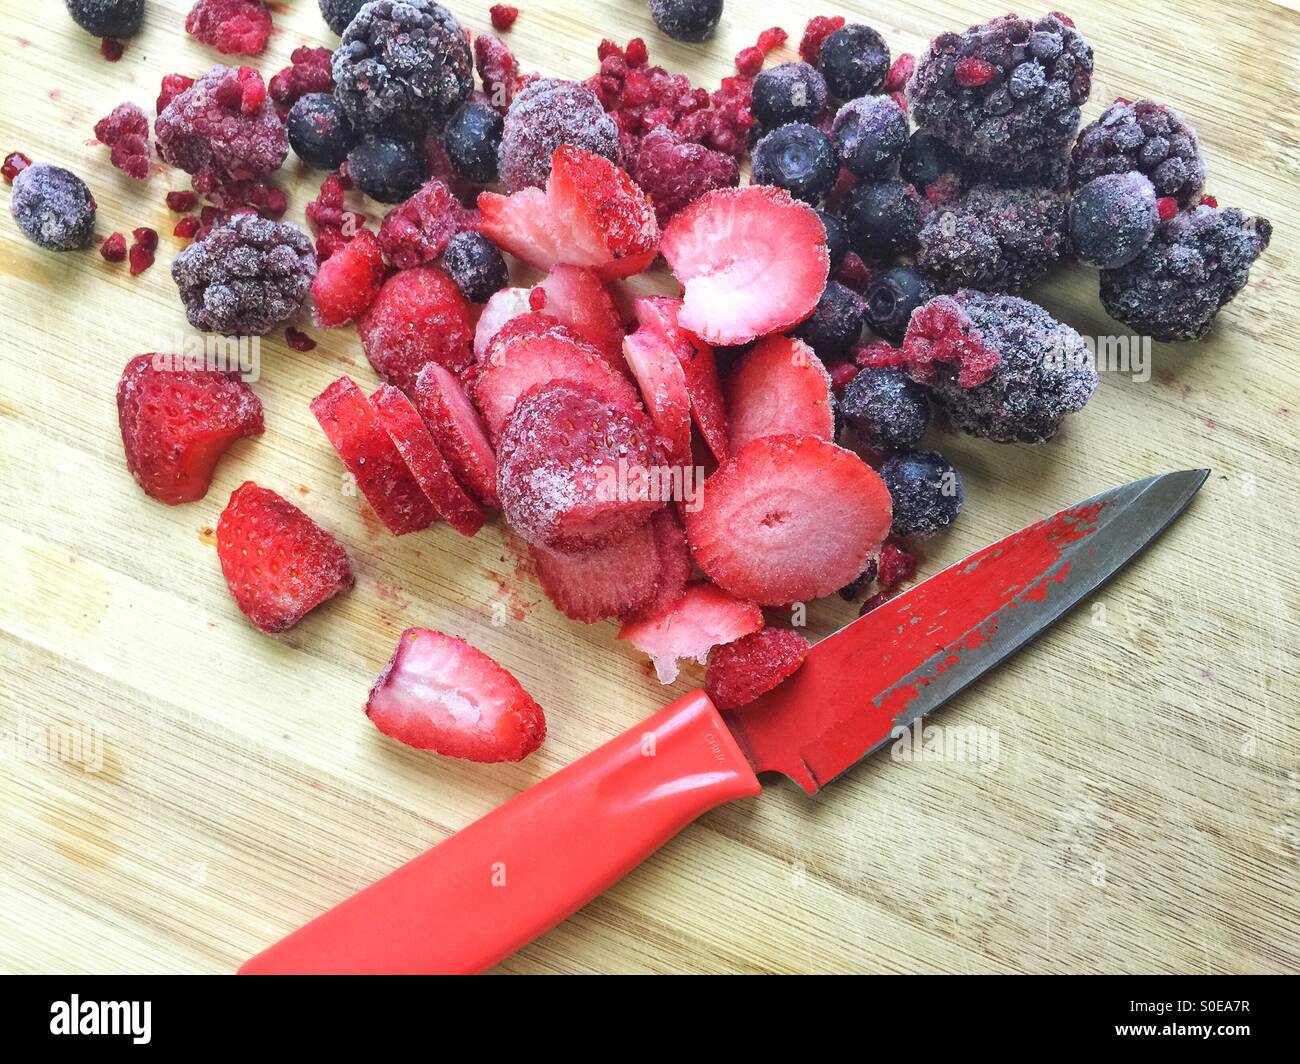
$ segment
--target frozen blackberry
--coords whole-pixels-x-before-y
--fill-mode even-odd
[[[812,315],[806,319],[794,330],[793,334],[807,343],[823,362],[834,361],[843,357],[856,342],[861,334],[864,307],[862,296],[834,280],[828,280]]]
[[[593,152],[621,166],[619,130],[613,118],[607,114],[595,93],[585,85],[558,79],[541,79],[528,85],[514,99],[505,117],[499,163],[501,180],[507,192],[513,193],[527,187],[543,187],[550,172],[552,153],[564,143]]]
[[[1117,268],[1133,261],[1151,241],[1159,220],[1156,193],[1149,179],[1136,171],[1120,174],[1106,174],[1094,179],[1075,192],[1071,200],[1069,218],[1071,238],[1077,257],[1085,264],[1105,269]]]
[[[341,44],[331,57],[336,96],[358,130],[417,135],[448,114],[473,91],[473,62],[467,35],[449,10],[432,0],[376,0],[361,8],[342,34]]]
[[[850,240],[847,227],[842,218],[827,211],[819,208],[816,212],[823,224],[826,234],[826,243],[830,267],[833,271],[842,262],[849,249]]]
[[[144,0],[64,0],[67,10],[76,23],[93,36],[118,38],[131,37],[139,31],[143,18]]]
[[[452,238],[444,254],[444,267],[468,301],[482,304],[508,283],[507,267],[501,252],[487,238],[474,231],[464,231]]]
[[[937,135],[970,161],[989,164],[1011,174],[1042,168],[1044,159],[1062,155],[1079,126],[1081,105],[1089,98],[1094,55],[1084,36],[1056,15],[1048,15],[1033,21],[1010,15],[971,27],[964,33],[944,33],[936,38],[920,61],[907,89],[916,126]]]
[[[330,93],[314,93],[300,97],[291,107],[286,120],[287,134],[291,148],[307,165],[324,170],[336,170],[346,159],[356,142],[356,134],[346,113],[336,99]]]
[[[1134,103],[1116,101],[1093,123],[1082,130],[1071,154],[1069,179],[1071,189],[1078,189],[1099,176],[1136,171],[1150,178],[1158,196],[1173,196],[1181,207],[1190,206],[1198,199],[1204,188],[1206,169],[1196,133],[1174,109],[1144,98]]]
[[[844,101],[879,92],[886,80],[890,66],[890,55],[888,47],[882,36],[873,28],[860,24],[848,24],[828,35],[822,43],[817,60],[817,67],[823,75],[832,97]]]
[[[1004,189],[978,184],[948,209],[933,212],[919,233],[917,265],[940,292],[953,292],[963,287],[992,292],[1020,292],[1042,278],[1069,253],[1067,198],[1062,194],[1044,188]]]
[[[88,246],[93,235],[96,217],[97,202],[84,182],[68,170],[37,162],[14,176],[10,209],[18,226],[32,242],[47,250],[60,251],[78,250]]]
[[[334,33],[341,36],[361,8],[369,0],[319,0],[319,5],[322,16]]]
[[[911,134],[901,154],[899,165],[901,176],[927,195],[934,186],[950,195],[959,195],[962,185],[962,165],[960,157],[941,138],[929,133],[918,131]]]
[[[921,225],[921,203],[914,187],[898,180],[862,181],[853,187],[846,197],[843,212],[854,250],[864,259],[870,261],[885,261],[913,251]]]
[[[675,40],[686,42],[699,42],[709,38],[720,20],[723,9],[723,0],[650,0],[650,9],[653,20],[662,32]]]
[[[1190,212],[1181,213],[1157,226],[1154,238],[1136,260],[1122,267],[1100,272],[1100,294],[1107,313],[1136,331],[1164,342],[1200,339],[1208,333],[1219,310],[1236,296],[1248,279],[1251,266],[1270,243],[1272,227],[1266,219],[1246,215],[1240,210],[1201,206]]]
[[[925,451],[911,451],[891,456],[880,466],[880,476],[890,493],[893,509],[892,534],[903,537],[929,537],[949,527],[961,512],[963,501],[963,486],[960,474],[941,454]]]
[[[296,312],[309,294],[317,263],[312,240],[296,226],[248,214],[237,215],[213,229],[209,235],[186,248],[173,260],[172,275],[179,289],[189,323],[197,329],[227,335],[265,335]]]
[[[814,203],[833,186],[839,171],[838,162],[830,140],[822,131],[807,123],[792,123],[780,127],[763,136],[754,147],[751,159],[751,181],[757,185],[770,185],[786,189],[794,198]]]
[[[426,177],[424,156],[419,147],[412,142],[385,136],[366,136],[348,154],[348,175],[367,196],[381,203],[399,203],[409,198],[420,188]]]
[[[846,103],[835,116],[831,134],[835,148],[843,165],[856,176],[864,178],[887,177],[894,169],[908,140],[908,120],[901,107],[890,96],[865,96]]]
[[[1040,443],[1056,435],[1066,414],[1082,409],[1098,384],[1093,360],[1084,338],[1040,307],[1018,297],[962,290],[951,296],[939,296],[913,313],[903,345],[908,374],[929,389],[931,397],[958,431],[1000,442]]]
[[[863,445],[875,449],[888,450],[913,446],[924,434],[930,422],[930,409],[926,390],[898,368],[863,368],[847,385],[840,399],[840,410],[845,423]]]
[[[766,69],[759,73],[753,82],[750,109],[754,118],[762,129],[769,130],[791,123],[815,123],[827,106],[828,91],[824,77],[815,67],[803,62],[789,62]]]
[[[930,300],[936,293],[925,277],[917,270],[909,266],[897,266],[879,273],[869,284],[865,293],[866,304],[865,320],[874,332],[895,344],[902,342],[912,312]]]
[[[452,166],[459,177],[474,184],[487,184],[496,180],[498,172],[498,157],[503,131],[503,118],[494,108],[482,101],[472,100],[460,105],[444,129],[444,145]]]

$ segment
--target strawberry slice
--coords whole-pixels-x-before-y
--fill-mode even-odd
[[[813,436],[829,441],[834,439],[834,409],[830,376],[824,365],[809,346],[800,340],[785,336],[774,336],[761,341],[734,368],[729,378],[727,415],[731,453],[735,453],[752,440],[764,436],[788,434]]]
[[[653,535],[658,568],[656,589],[652,598],[626,619],[630,621],[639,620],[663,613],[680,603],[685,594],[692,567],[684,532],[675,507],[667,507],[653,514],[650,525]]]
[[[598,275],[592,270],[561,263],[554,266],[537,287],[544,293],[544,312],[558,320],[599,350],[614,369],[625,371],[622,348],[624,333],[622,318],[612,297]]]
[[[365,712],[382,734],[417,749],[431,749],[442,755],[478,762],[520,761],[539,746],[546,736],[546,723],[542,709],[507,670],[483,652],[459,638],[425,628],[415,627],[403,631],[394,655],[377,678],[369,696]]]
[[[312,284],[315,320],[317,325],[328,328],[339,327],[361,316],[373,302],[381,289],[387,272],[378,241],[371,231],[363,229],[320,265]]]
[[[507,322],[530,311],[530,289],[517,287],[506,287],[493,294],[484,306],[477,323],[473,343],[473,352],[476,360],[482,361],[490,342]]]
[[[236,440],[262,434],[264,426],[262,405],[249,386],[236,373],[202,369],[172,368],[185,361],[178,356],[143,354],[131,359],[124,369],[116,392],[119,421],[128,469],[144,491],[154,499],[172,505],[201,499],[209,488],[216,462]]]
[[[765,628],[760,631],[714,649],[709,658],[705,689],[710,698],[719,709],[735,709],[745,705],[778,686],[801,666],[811,648],[807,639],[790,629]]]
[[[370,401],[411,474],[440,517],[464,536],[474,536],[483,525],[484,511],[465,491],[455,479],[420,415],[407,397],[393,385],[383,384],[371,395]]]
[[[664,444],[669,464],[683,468],[691,463],[691,436],[690,397],[687,389],[685,372],[676,352],[660,330],[650,325],[641,327],[623,340],[626,361],[637,382],[647,410]]]
[[[688,586],[683,597],[676,604],[661,612],[623,625],[617,635],[650,656],[660,683],[669,685],[677,680],[680,659],[690,659],[705,665],[712,647],[730,642],[762,629],[764,622],[762,612],[755,604],[738,599],[712,584],[700,582]]]
[[[711,191],[677,214],[664,232],[661,251],[686,294],[678,323],[712,344],[740,344],[771,333],[782,332],[811,315],[824,289],[829,269],[825,230],[815,210],[774,186],[752,185]]]
[[[216,526],[216,546],[221,569],[237,605],[254,627],[271,634],[288,630],[312,609],[353,585],[354,579],[349,560],[342,546],[304,512],[274,492],[248,481],[234,491]]]
[[[425,366],[417,378],[414,396],[416,407],[456,480],[484,506],[496,510],[500,506],[496,488],[496,460],[481,420],[457,377],[442,366],[433,363]]]
[[[454,281],[436,267],[422,266],[403,271],[388,278],[357,325],[366,356],[383,379],[406,392],[413,389],[416,377],[424,365],[434,362],[458,371],[470,363],[472,336],[468,305]]]
[[[340,377],[311,402],[311,410],[364,496],[386,527],[395,535],[403,535],[426,528],[438,518],[437,512],[409,470],[401,454],[386,429],[384,422],[361,390],[348,377]]]
[[[889,532],[892,515],[890,495],[880,477],[856,454],[813,436],[763,436],[746,445],[704,483],[702,508],[684,515],[687,536],[696,564],[721,587],[739,597],[772,606],[810,600],[845,586],[855,579]]]

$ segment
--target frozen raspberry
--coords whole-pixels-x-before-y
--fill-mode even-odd
[[[913,578],[918,566],[918,559],[892,534],[883,543],[877,563],[877,582],[883,592],[894,593],[904,581]]]
[[[400,203],[414,194],[427,177],[423,150],[410,141],[381,135],[366,135],[349,153],[347,161],[348,174],[357,187],[369,197],[381,203]]]
[[[840,399],[839,410],[844,422],[862,444],[874,449],[892,449],[909,447],[917,442],[928,428],[931,415],[926,390],[898,368],[860,368],[845,389]]]
[[[866,264],[856,252],[849,250],[844,255],[840,263],[833,271],[833,279],[861,294],[865,294],[877,275],[877,268]]]
[[[1156,202],[1157,214],[1160,221],[1167,221],[1173,218],[1178,212],[1178,203],[1173,197],[1168,196],[1164,197],[1159,197]]]
[[[132,233],[135,242],[150,251],[156,250],[159,242],[159,235],[156,230],[149,227],[137,227]]]
[[[412,134],[423,133],[432,122],[448,114],[473,91],[473,65],[468,37],[450,11],[432,0],[376,0],[362,8],[343,33],[340,47],[332,57],[336,96],[358,130],[383,130]]]
[[[1205,179],[1205,163],[1195,131],[1176,111],[1165,105],[1144,98],[1134,103],[1118,100],[1094,122],[1082,130],[1072,153],[1069,176],[1071,189],[1077,190],[1098,176],[1136,171],[1150,178],[1157,195],[1174,197],[1181,208],[1194,204],[1203,190]]]
[[[96,202],[85,183],[76,175],[65,169],[38,163],[23,169],[13,180],[11,211],[19,227],[28,238],[42,248],[53,251],[77,250],[89,246],[93,235],[96,216]]]
[[[389,211],[381,223],[378,238],[385,260],[397,269],[407,269],[436,261],[455,235],[474,226],[474,214],[465,209],[443,182],[434,179],[429,181],[416,193],[400,205]]]
[[[319,0],[320,11],[323,18],[335,34],[342,35],[360,9],[369,0]]]
[[[753,78],[762,70],[765,57],[763,52],[756,47],[751,46],[741,50],[735,57],[735,65],[738,72],[743,76]]]
[[[892,532],[894,536],[926,538],[948,528],[961,512],[964,496],[962,479],[956,468],[941,455],[927,451],[907,451],[890,457],[880,466],[880,475],[889,490],[892,502]]]
[[[190,324],[197,329],[228,335],[265,335],[298,310],[308,295],[316,270],[316,259],[310,238],[293,224],[268,221],[255,215],[237,215],[212,230],[208,235],[179,253],[171,266]]]
[[[272,28],[270,13],[261,0],[198,0],[187,16],[185,24],[186,32],[224,54],[259,55],[264,51]]]
[[[124,234],[115,231],[106,238],[100,248],[101,255],[106,261],[117,263],[124,261],[127,255],[127,244]]]
[[[473,49],[476,67],[489,103],[503,115],[509,108],[520,85],[520,77],[518,63],[510,49],[501,39],[489,34],[481,34],[474,40]]]
[[[700,141],[710,147],[739,158],[747,149],[754,124],[751,108],[752,80],[743,77],[723,78],[719,89],[710,95],[711,110],[687,115],[687,121],[702,114],[707,120],[707,126]],[[692,139],[698,139],[687,135],[679,124],[678,131]]]
[[[831,129],[833,143],[843,166],[858,177],[875,178],[888,176],[896,165],[909,139],[908,117],[893,99],[886,96],[865,96],[846,103],[835,116]]]
[[[894,93],[903,92],[916,67],[916,57],[909,53],[903,53],[896,58],[890,68],[883,87],[883,93]]]
[[[320,93],[332,93],[333,81],[330,50],[323,47],[300,46],[291,53],[291,65],[281,70],[270,79],[267,87],[271,96],[283,111],[291,108],[295,102],[306,95]]]
[[[1077,257],[1085,264],[1105,269],[1118,268],[1134,260],[1150,242],[1160,218],[1155,191],[1149,179],[1136,171],[1120,174],[1106,174],[1092,180],[1075,192],[1071,200],[1069,217],[1071,237]]]
[[[354,236],[358,230],[365,227],[366,219],[363,215],[345,209],[345,192],[352,187],[350,182],[337,172],[329,175],[322,183],[316,199],[307,204],[305,211],[308,220],[317,230],[316,250],[319,261],[323,262],[336,250]]]
[[[130,37],[139,31],[143,20],[144,0],[64,0],[67,10],[75,22],[94,37]]]
[[[173,100],[195,84],[195,79],[175,72],[164,76],[161,83],[159,94],[157,98],[155,110],[160,115]]]
[[[830,33],[821,44],[817,60],[818,68],[826,79],[830,93],[834,98],[845,101],[881,91],[891,66],[888,46],[881,35],[871,27],[861,24],[848,24]]]
[[[595,93],[585,85],[556,79],[542,79],[531,84],[516,96],[506,115],[500,151],[500,178],[507,192],[515,192],[527,187],[543,187],[550,172],[552,153],[562,144],[574,145],[621,165],[618,127],[604,109]]]
[[[798,49],[801,57],[806,63],[817,64],[822,45],[828,35],[845,26],[846,19],[841,16],[814,16],[807,24]]]
[[[3,161],[3,165],[0,170],[7,184],[12,185],[15,178],[24,170],[32,165],[32,160],[24,153],[15,151],[6,155]]]
[[[501,4],[495,4],[490,7],[490,17],[492,26],[496,29],[503,32],[509,29],[517,19],[520,13],[517,7]]]
[[[359,317],[372,304],[385,279],[386,271],[377,240],[372,232],[364,230],[320,266],[312,283],[314,305],[314,319],[317,325],[327,328],[339,327]]]
[[[739,184],[739,168],[734,157],[687,141],[666,127],[658,127],[642,138],[628,170],[634,180],[651,199],[661,229],[679,211],[708,192],[718,188],[733,187]]]
[[[138,180],[147,180],[150,172],[149,121],[141,108],[131,103],[124,103],[119,105],[107,116],[95,124],[94,131],[96,138],[111,149],[110,161],[114,167]]]
[[[1208,333],[1219,310],[1236,296],[1248,279],[1251,266],[1269,244],[1273,227],[1266,219],[1246,215],[1240,210],[1200,206],[1161,223],[1143,253],[1128,265],[1101,272],[1100,295],[1108,314],[1137,331],[1164,342],[1200,339]]]
[[[128,255],[129,263],[129,271],[131,276],[138,276],[151,267],[155,261],[155,247],[150,247],[145,244],[137,242],[130,247]]]
[[[761,128],[770,130],[792,122],[815,123],[826,108],[828,95],[825,79],[815,67],[805,62],[789,62],[762,71],[754,80],[751,96],[751,112]]]
[[[199,232],[201,225],[200,219],[195,216],[192,215],[181,218],[176,224],[173,230],[173,235],[185,239],[193,238]]]
[[[662,32],[675,40],[693,43],[703,41],[711,35],[719,22],[723,9],[723,0],[650,0],[650,9],[653,20]]]
[[[765,54],[784,44],[789,38],[787,31],[780,27],[770,27],[759,34],[756,45]]]

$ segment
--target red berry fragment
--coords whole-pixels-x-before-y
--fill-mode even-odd
[[[24,153],[15,151],[5,156],[0,172],[8,184],[12,184],[15,177],[32,164],[32,160]]]
[[[416,407],[457,481],[483,505],[492,509],[500,508],[496,482],[496,459],[481,419],[456,375],[437,363],[430,363],[419,372],[413,395]]]
[[[407,269],[436,261],[454,236],[463,231],[474,228],[476,221],[474,212],[466,210],[443,181],[432,179],[411,197],[388,212],[380,226],[378,241],[385,259],[397,269]]]
[[[763,627],[764,621],[761,609],[753,603],[738,599],[715,586],[704,582],[688,585],[682,598],[666,609],[625,624],[620,629],[618,638],[627,641],[650,656],[661,684],[676,682],[679,671],[679,661],[685,659],[705,664],[712,649],[758,631]]]
[[[883,544],[877,564],[877,582],[882,590],[892,592],[915,574],[919,560],[903,546],[896,538],[891,536]]]
[[[973,56],[967,56],[957,61],[954,67],[954,78],[959,85],[965,88],[975,88],[987,84],[996,74],[997,68],[989,61]]]
[[[100,248],[101,255],[106,261],[117,263],[124,261],[127,255],[127,243],[124,235],[119,232],[115,232],[106,238]]]
[[[934,378],[937,373],[936,363],[945,363],[955,368],[957,386],[965,389],[972,388],[988,380],[993,374],[1000,360],[998,351],[984,343],[983,338],[961,306],[952,297],[940,296],[913,312],[904,341],[903,350],[909,375],[923,383]]]
[[[705,690],[718,709],[731,710],[744,706],[776,687],[800,668],[810,648],[807,638],[789,629],[766,628],[730,643],[714,648],[709,658]]]
[[[629,67],[635,69],[643,67],[648,63],[648,50],[644,40],[640,38],[634,38],[628,42],[624,52],[625,61]]]
[[[1159,197],[1156,203],[1160,221],[1167,221],[1173,218],[1178,212],[1178,204],[1176,199],[1171,196]]]
[[[903,53],[896,58],[890,68],[883,88],[884,92],[892,94],[902,92],[915,70],[916,64],[916,59],[914,55],[909,53]]]
[[[176,190],[166,193],[166,203],[168,208],[174,212],[184,214],[193,210],[198,204],[197,196],[193,192],[184,190]]]
[[[119,105],[107,116],[95,124],[94,131],[96,138],[111,149],[110,161],[114,167],[139,180],[147,180],[150,170],[149,121],[142,109],[132,103],[124,103]]]
[[[264,51],[272,28],[270,13],[261,0],[198,0],[187,16],[185,24],[186,32],[224,54],[239,54],[258,55]]]
[[[766,54],[788,41],[788,34],[782,27],[771,27],[761,32],[757,40],[757,47]]]
[[[807,24],[799,46],[800,57],[807,63],[815,65],[819,57],[821,46],[827,36],[844,26],[846,21],[843,16],[814,16]]]
[[[490,17],[493,27],[500,31],[506,31],[513,25],[520,13],[517,7],[501,4],[495,4],[490,7]]]
[[[179,220],[176,224],[173,230],[173,235],[179,237],[188,239],[196,236],[201,227],[201,222],[197,216],[190,215]]]
[[[501,39],[490,34],[483,34],[474,39],[473,48],[476,68],[483,86],[483,90],[492,106],[503,113],[508,110],[516,92],[521,88],[518,63],[510,49]]]
[[[99,51],[102,57],[109,62],[114,63],[121,59],[125,51],[125,46],[122,41],[112,37],[105,37],[101,39]]]
[[[454,371],[462,370],[471,360],[472,331],[468,305],[455,282],[434,266],[420,266],[396,274],[386,281],[359,322],[358,329],[367,358],[383,379],[408,392],[414,388],[419,370],[434,361]]]
[[[851,353],[857,366],[863,368],[904,368],[907,364],[907,359],[902,349],[882,340],[873,340],[868,343],[856,346]]]
[[[755,77],[762,69],[765,57],[763,51],[756,47],[752,46],[742,49],[735,57],[735,66],[741,75],[747,77]]]
[[[332,92],[333,84],[330,49],[321,47],[300,46],[291,53],[291,65],[272,76],[267,87],[272,99],[286,112],[300,97],[311,94]]]
[[[387,273],[375,234],[363,229],[357,236],[319,266],[312,284],[315,323],[326,328],[339,327],[361,316],[373,302],[381,287]]]
[[[154,250],[142,244],[132,244],[128,254],[129,262],[129,269],[131,276],[138,276],[152,266],[155,260]]]
[[[291,349],[301,352],[308,352],[317,348],[317,342],[307,334],[291,326],[286,329],[285,336],[286,343]]]
[[[810,347],[800,340],[785,336],[772,336],[761,342],[737,363],[731,374],[728,387],[729,450],[732,454],[759,437],[789,434],[834,440],[835,423],[831,379],[825,367]]]
[[[528,306],[531,311],[538,312],[545,310],[547,303],[547,296],[544,288],[538,286],[529,291],[528,296]]]
[[[156,230],[148,227],[139,227],[133,230],[133,237],[136,243],[150,251],[156,250],[159,240],[159,236]]]
[[[626,360],[637,382],[644,402],[664,447],[669,465],[685,469],[691,462],[691,435],[690,396],[687,388],[685,372],[675,349],[655,320],[653,313],[646,313],[647,322],[624,339]]]
[[[571,619],[588,623],[630,615],[644,607],[654,598],[659,581],[659,562],[652,525],[645,524],[608,544],[573,553],[555,552],[533,546],[531,552],[542,588],[558,610]],[[670,512],[665,510],[654,516],[672,520]]]
[[[612,367],[621,371],[626,370],[622,352],[624,330],[621,316],[609,291],[593,271],[579,267],[558,263],[529,294],[529,306],[533,311],[543,310],[599,350]]]
[[[1215,196],[1208,194],[1203,194],[1199,200],[1199,205],[1208,206],[1215,208],[1218,208],[1218,202]]]

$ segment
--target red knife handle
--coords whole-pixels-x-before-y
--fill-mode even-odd
[[[473,973],[487,969],[554,926],[611,886],[701,814],[725,802],[758,794],[761,786],[709,698],[697,690],[516,797],[247,961],[240,974],[341,973]]]

